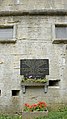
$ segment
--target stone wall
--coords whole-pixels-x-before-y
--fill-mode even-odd
[[[57,44],[53,44],[54,32],[53,25],[61,23],[61,24],[65,24],[67,20],[67,16],[65,15],[63,16],[53,15],[54,16],[48,15],[23,15],[20,16],[19,14],[15,16],[14,15],[4,16],[0,15],[0,25],[7,26],[11,25],[11,24],[15,26],[15,38],[16,42],[4,42],[0,42],[0,88],[1,92],[0,97],[0,113],[18,113],[22,111],[23,109],[23,104],[27,102],[31,103],[35,103],[39,101],[46,101],[48,105],[51,104],[50,106],[52,106],[52,104],[62,104],[62,103],[66,104],[67,102],[67,93],[66,95],[67,87],[67,81],[66,79],[67,75],[66,71],[67,67],[67,48],[66,44],[62,43]],[[47,93],[44,93],[44,87],[26,87],[26,92],[24,95],[23,92],[21,84],[22,76],[20,76],[20,59],[49,59],[49,74],[47,77],[49,81],[57,81],[58,85],[55,84],[57,83],[51,84],[53,83],[49,84],[48,91]],[[54,8],[54,9],[59,7],[63,9],[66,4],[62,0],[62,4],[60,4],[61,0],[60,0],[57,2],[50,0],[50,4],[44,0],[43,2],[40,2],[40,0],[36,2],[34,0],[34,4],[33,6],[33,1],[28,1],[30,2],[24,0],[22,4],[22,0],[17,0],[17,2],[19,2],[14,4],[15,0],[12,1],[8,0],[8,2],[3,0],[4,1],[0,1],[1,3],[0,10],[3,11],[21,10],[37,9],[50,8],[50,9]],[[20,91],[14,97],[12,94],[12,90],[15,90]]]
[[[28,10],[39,9],[37,10],[42,9],[67,9],[67,1],[65,0],[49,0],[51,1],[47,0],[42,0],[44,1],[39,0],[35,1],[37,0],[32,1],[32,0],[27,1],[29,0],[2,0],[4,1],[0,0],[0,10],[7,10],[5,11],[9,10],[13,11],[14,10]]]

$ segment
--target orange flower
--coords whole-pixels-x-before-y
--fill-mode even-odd
[[[47,104],[44,102],[39,102],[38,105],[42,106],[47,107]]]
[[[27,111],[35,111],[33,110],[41,111],[45,111],[43,110],[47,109],[47,104],[44,102],[37,102],[39,103],[30,105],[26,103],[25,102],[25,106],[24,110]]]
[[[30,107],[30,105],[26,103],[25,104],[26,107]]]
[[[32,107],[36,107],[37,105],[38,104],[33,104]]]

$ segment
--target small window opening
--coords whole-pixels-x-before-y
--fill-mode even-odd
[[[0,25],[0,39],[12,39],[13,37],[13,26],[9,26],[1,27]]]
[[[19,94],[20,90],[12,90],[12,96],[19,96]]]
[[[62,25],[62,26],[55,25],[55,32],[56,38],[64,39],[67,38],[67,26]]]
[[[59,86],[59,80],[49,80],[49,86]]]

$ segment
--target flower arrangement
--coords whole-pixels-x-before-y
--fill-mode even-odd
[[[31,105],[27,103],[24,104],[24,111],[30,112],[33,111],[47,111],[47,104],[44,102],[38,102],[37,104],[33,104]]]

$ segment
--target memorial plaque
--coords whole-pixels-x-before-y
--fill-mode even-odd
[[[47,75],[49,75],[49,60],[47,59],[21,59],[20,62],[20,75],[24,75],[24,77],[30,78],[28,77],[35,78],[43,78]]]

